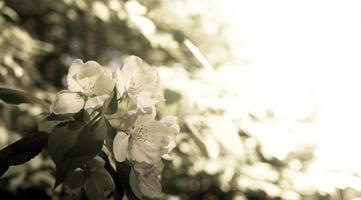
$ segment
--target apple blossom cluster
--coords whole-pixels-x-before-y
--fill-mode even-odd
[[[129,56],[124,62],[122,68],[112,68],[104,67],[93,61],[89,61],[84,63],[80,60],[76,60],[71,65],[67,77],[68,88],[56,94],[56,96],[50,107],[50,111],[55,115],[64,115],[85,112],[89,115],[89,123],[102,119],[107,121],[107,125],[116,130],[114,136],[107,140],[111,140],[105,145],[116,163],[128,163],[131,167],[134,178],[138,184],[137,188],[131,187],[135,190],[139,189],[143,196],[155,197],[161,192],[160,181],[160,173],[159,168],[161,160],[170,158],[169,154],[176,145],[175,137],[180,130],[175,116],[166,116],[158,120],[156,118],[156,104],[164,100],[161,94],[157,92],[158,88],[158,77],[156,69],[145,65],[141,59],[135,56]],[[82,137],[87,137],[86,133]],[[110,108],[114,110],[109,112]]]

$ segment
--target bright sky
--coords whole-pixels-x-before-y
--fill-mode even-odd
[[[361,77],[361,0],[305,0],[301,1],[289,0],[228,0],[226,4],[222,2],[225,11],[225,17],[231,24],[231,30],[230,38],[235,42],[235,46],[239,51],[239,58],[251,61],[249,65],[255,69],[254,78],[263,77],[266,73],[270,79],[276,82],[282,80],[285,85],[297,83],[311,89],[317,103],[317,126],[319,130],[315,138],[318,142],[320,147],[317,153],[319,157],[333,165],[342,163],[347,166],[358,168],[361,172],[361,162],[358,154],[361,144]]]

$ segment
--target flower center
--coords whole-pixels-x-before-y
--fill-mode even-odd
[[[93,85],[90,81],[90,83],[84,86],[83,87],[84,94],[87,96],[90,96],[94,94],[94,83]]]
[[[149,137],[148,133],[149,129],[145,126],[143,125],[141,125],[134,131],[133,136],[138,142],[143,143],[149,139]]]

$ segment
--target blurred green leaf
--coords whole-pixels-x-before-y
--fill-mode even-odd
[[[44,109],[48,110],[49,108],[49,104],[44,101],[33,96],[29,94],[19,90],[17,90],[6,88],[0,87],[0,99],[5,102],[11,104],[31,103],[35,103],[41,105]]]
[[[173,90],[167,89],[165,89],[164,92],[165,103],[169,105],[170,104],[174,103],[180,100],[182,96],[181,94]]]
[[[202,139],[202,137],[198,130],[192,124],[188,123],[186,123],[189,130],[190,134],[189,133],[190,136],[193,140],[197,146],[204,156],[210,157],[209,156],[209,155],[206,147]]]
[[[25,137],[6,147],[0,151],[0,176],[5,173],[9,166],[22,164],[28,161],[40,153],[42,149],[46,146],[48,140],[49,134],[41,132],[39,132]]]

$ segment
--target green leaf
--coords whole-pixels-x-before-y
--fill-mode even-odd
[[[113,92],[115,93],[111,96],[113,97],[109,99],[109,103],[106,107],[106,109],[104,113],[107,114],[113,114],[117,112],[118,108],[117,92]]]
[[[54,128],[59,124],[62,122],[60,121],[50,121],[45,118],[45,119],[40,120],[38,123],[38,130],[41,132],[51,133]]]
[[[117,92],[115,91],[113,91],[110,98],[107,99],[104,103],[102,108],[101,109],[101,114],[102,116],[106,114],[113,114],[117,112],[118,108]]]
[[[70,113],[72,114],[57,114],[51,113],[47,118],[47,120],[52,121],[65,121],[71,119],[72,119],[72,118],[74,114]]]
[[[94,135],[95,139],[99,140],[103,140],[107,138],[108,124],[109,123],[107,119],[105,117],[101,117],[100,119],[95,122],[92,128],[92,134]]]
[[[105,164],[105,161],[101,158],[103,157],[97,156],[95,157],[91,160],[87,162],[88,169],[92,170],[96,169],[103,168]]]
[[[117,132],[117,129],[114,128],[107,119],[105,119],[105,123],[107,127],[107,132],[106,145],[109,151],[112,152],[113,152],[113,141],[115,136]]]
[[[88,122],[90,121],[90,116],[88,112],[86,110],[82,109],[81,111],[75,114],[74,113],[74,117],[73,115],[74,119],[79,120],[77,121]]]
[[[203,139],[200,133],[197,128],[192,125],[193,124],[188,123],[187,124],[186,128],[188,128],[190,133],[191,133],[190,136],[197,146],[202,153],[204,155],[208,157],[209,157],[209,154],[205,145],[203,141]]]
[[[120,125],[121,129],[127,129],[132,126],[137,119],[138,117],[138,112],[133,112],[135,113],[128,113],[123,116],[120,121]]]
[[[48,110],[50,105],[46,102],[31,95],[22,91],[18,90],[0,87],[0,99],[5,102],[11,104],[31,103],[35,103],[41,105],[44,109]]]
[[[71,171],[67,176],[64,183],[65,183],[65,185],[71,189],[75,189],[80,188],[82,187],[85,179],[85,172],[82,170],[78,170],[76,171]]]
[[[140,199],[142,198],[142,194],[139,187],[139,182],[137,178],[133,169],[134,168],[132,168],[129,174],[129,184],[132,191],[136,197]]]
[[[58,164],[64,160],[65,160],[65,155],[76,143],[76,141],[83,127],[83,123],[78,121],[70,121],[72,122],[68,122],[62,123],[55,127],[49,138],[48,144],[48,148],[50,155],[55,163]]]
[[[85,181],[84,188],[85,192],[87,196],[90,200],[106,200],[107,198],[107,193],[105,192],[112,192],[115,188],[115,186],[112,178],[108,172],[103,168],[94,171],[90,171],[90,173],[89,178]]]
[[[55,174],[56,181],[54,185],[54,189],[55,188],[61,183],[62,183],[71,171],[77,168],[84,167],[89,159],[90,160],[94,157],[92,156],[83,156],[81,157],[69,158],[62,162],[57,164],[56,167],[56,176]]]
[[[124,194],[124,190],[122,185],[122,181],[118,174],[113,167],[109,159],[109,158],[106,153],[102,152],[101,152],[100,156],[101,155],[105,162],[104,168],[105,168],[112,177],[113,180],[115,185],[115,190],[113,193],[113,199],[123,199]]]
[[[175,91],[169,89],[165,89],[164,92],[165,103],[169,105],[170,104],[174,103],[178,101],[182,98],[182,95],[179,93]]]
[[[89,156],[94,155],[94,156],[101,151],[105,137],[106,137],[106,129],[101,129],[101,127],[103,127],[102,117],[101,119],[97,121],[94,125],[90,124],[88,124],[82,128],[82,129],[77,136],[75,140],[75,144],[73,146],[66,154],[66,158],[69,158],[83,156]]]
[[[125,162],[121,162],[123,163],[116,163],[116,170],[123,187],[125,194],[128,200],[138,200],[142,198],[138,198],[136,194],[134,193],[132,189],[129,180],[130,182],[129,176],[130,178],[131,167]]]
[[[69,172],[79,167],[85,166],[86,162],[93,158],[101,149],[103,141],[94,139],[91,132],[91,124],[84,125],[84,123],[79,121],[71,121],[62,123],[55,127],[52,133],[49,138],[48,147],[50,155],[54,161],[56,165],[56,180],[55,187],[59,185],[65,178]]]
[[[94,122],[84,125],[84,123],[79,121],[75,121],[65,122],[57,126],[53,131],[49,139],[48,146],[50,154],[52,158],[56,164],[56,182],[55,187],[62,182],[68,173],[72,170],[78,167],[85,167],[85,165],[101,151],[104,141],[107,137],[108,133],[108,124],[107,120],[102,116],[100,119]]]
[[[28,161],[40,153],[42,149],[46,146],[48,140],[49,134],[41,132],[38,132],[25,137],[11,144],[0,151],[0,176],[4,174],[11,165],[16,165],[24,163]]]

